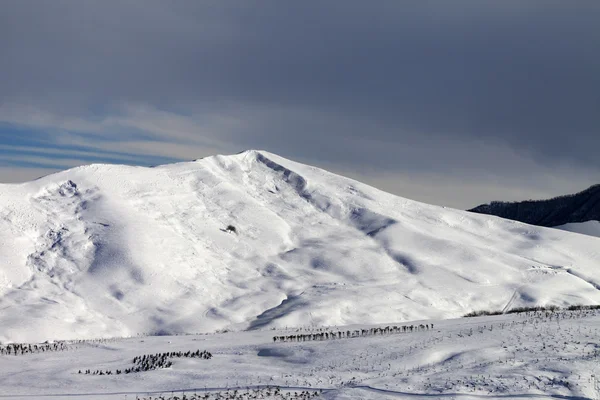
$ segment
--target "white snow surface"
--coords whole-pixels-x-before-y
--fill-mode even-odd
[[[0,186],[0,342],[25,342],[58,339],[206,332],[225,328],[244,329],[309,325],[338,325],[457,317],[473,310],[506,308],[529,305],[600,304],[600,239],[427,204],[391,195],[361,183],[261,151],[248,151],[232,156],[215,156],[197,161],[150,168],[113,165],[91,165],[68,170],[24,184]],[[227,225],[234,225],[238,233],[226,232]]]
[[[588,221],[581,223],[571,223],[556,227],[559,229],[566,231],[588,235],[596,237],[600,237],[600,221]]]
[[[67,351],[0,355],[0,397],[14,400],[37,399],[73,400],[182,399],[185,392],[187,399],[248,399],[281,397],[244,395],[267,385],[280,387],[285,391],[293,392],[323,390],[319,399],[499,399],[542,399],[587,400],[597,399],[600,392],[600,343],[600,311],[577,311],[541,312],[436,321],[409,322],[415,326],[426,324],[431,328],[408,332],[312,341],[273,342],[272,336],[307,335],[320,333],[369,330],[370,326],[324,327],[302,327],[285,330],[261,330],[215,334],[142,337],[66,343]],[[208,360],[193,358],[170,358],[173,364],[168,368],[117,375],[116,371],[131,368],[134,357],[165,352],[183,352],[210,351],[213,357]],[[112,371],[112,375],[93,374],[98,371]]]

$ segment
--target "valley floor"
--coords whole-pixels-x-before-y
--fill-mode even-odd
[[[0,355],[0,398],[19,399],[119,399],[188,397],[234,398],[233,391],[237,390],[236,398],[260,398],[270,392],[272,398],[362,399],[432,398],[455,399],[511,398],[599,399],[600,371],[600,310],[541,312],[372,326],[312,327],[196,335],[140,337],[64,343],[65,349],[53,352],[52,344],[43,348],[49,351],[6,355],[6,345],[2,346],[4,354]],[[122,372],[143,364],[147,368],[156,365],[143,360],[134,365],[134,357],[158,353],[170,353],[158,358],[171,365],[167,368],[127,373]],[[193,356],[208,352],[213,356],[209,359]],[[278,397],[274,397],[276,387],[280,387]]]

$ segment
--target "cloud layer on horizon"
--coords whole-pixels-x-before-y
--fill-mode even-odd
[[[461,0],[450,3],[436,1],[402,2],[390,1],[290,2],[266,1],[259,6],[248,3],[163,2],[151,0],[142,2],[4,1],[0,6],[0,181],[18,181],[39,173],[88,162],[116,162],[147,165],[260,148],[362,179],[403,196],[464,208],[485,200],[555,195],[581,189],[597,181],[600,165],[596,152],[600,145],[600,6],[597,2],[527,1],[482,2]]]

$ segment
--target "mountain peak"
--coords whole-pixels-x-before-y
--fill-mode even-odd
[[[597,270],[600,255],[587,250],[597,244],[596,239],[416,202],[389,194],[355,181],[263,151],[249,150],[236,155],[208,157],[197,161],[150,168],[115,165],[93,165],[67,170],[24,185],[0,185],[0,327],[0,340],[28,341],[160,333],[206,332],[224,328],[244,329],[260,327],[373,323],[459,316],[475,309],[501,309],[508,306],[600,303],[600,294],[590,282],[600,281]]]

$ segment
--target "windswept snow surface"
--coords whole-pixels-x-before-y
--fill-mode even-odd
[[[269,385],[293,392],[323,390],[319,399],[529,399],[589,400],[599,398],[600,355],[600,312],[596,310],[541,312],[437,321],[408,322],[411,327],[427,324],[428,328],[396,333],[379,333],[373,335],[309,341],[273,342],[272,336],[308,335],[326,332],[370,331],[370,326],[324,327],[308,327],[284,330],[261,330],[200,335],[145,337],[66,343],[67,351],[12,355],[0,355],[0,399],[111,400],[162,398],[168,400],[187,398],[232,399],[233,390],[239,390],[234,399],[281,398],[246,396],[242,394]],[[133,358],[149,354],[194,351],[210,351],[213,356],[210,360],[180,357],[169,358],[173,364],[168,368],[117,375],[116,371],[131,368]],[[112,375],[93,374],[96,370],[112,371]],[[222,396],[228,388],[230,396]]]
[[[18,185],[0,185],[0,341],[27,341],[190,332],[209,332],[225,328],[243,329],[311,325],[336,325],[456,317],[473,310],[549,304],[600,304],[600,239],[407,200],[351,180],[262,151],[248,151],[237,155],[212,157],[193,162],[150,168],[91,164]],[[225,232],[228,225],[236,226],[237,233]]]
[[[598,237],[600,237],[600,221],[587,221],[582,223],[571,223],[556,227],[558,229],[566,231],[588,235]]]

